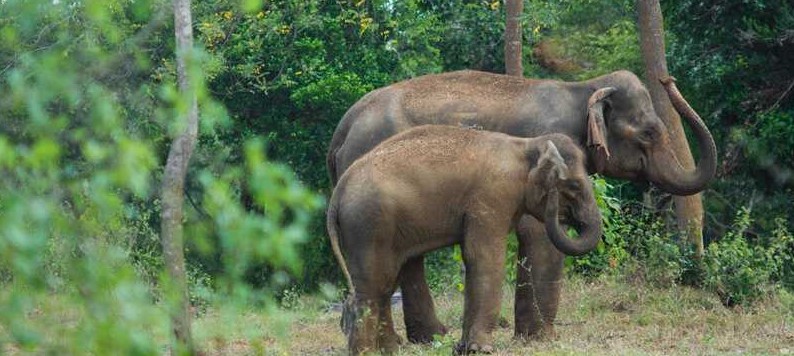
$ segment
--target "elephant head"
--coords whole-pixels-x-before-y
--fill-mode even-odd
[[[698,144],[700,161],[695,169],[689,171],[684,169],[672,149],[671,141],[667,128],[654,110],[649,92],[633,72],[619,71],[587,82],[594,89],[587,104],[588,119],[587,130],[587,139],[595,171],[603,173],[610,177],[649,181],[663,190],[676,195],[690,195],[701,191],[715,175],[716,167],[716,149],[712,136],[704,123],[676,89],[672,79],[663,80],[663,84],[673,105],[683,118],[691,127]]]
[[[557,249],[566,254],[575,256],[585,254],[596,247],[602,235],[602,221],[591,183],[584,168],[584,156],[580,149],[566,136],[558,135],[551,135],[538,159],[537,164],[528,174],[528,187],[525,199],[526,208],[537,218],[544,221],[550,239]],[[569,238],[560,224],[560,218],[565,223],[574,227],[580,235],[578,239]]]

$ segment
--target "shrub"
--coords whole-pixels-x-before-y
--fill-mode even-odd
[[[622,275],[630,279],[662,287],[668,287],[680,282],[686,271],[694,265],[691,252],[676,235],[666,232],[667,228],[660,216],[644,211],[637,211],[621,206],[620,200],[610,195],[614,187],[602,178],[596,176],[593,180],[597,203],[603,216],[604,230],[603,242],[592,252],[582,257],[566,259],[566,263],[570,271],[590,277],[594,277],[607,273]]]
[[[600,243],[594,251],[582,257],[574,258],[566,258],[566,266],[574,272],[589,276],[596,276],[621,264],[628,258],[624,230],[628,227],[618,199],[610,195],[613,186],[601,177],[597,176],[592,179],[597,204],[602,215],[604,227],[603,243]]]
[[[605,272],[621,275],[631,280],[649,284],[659,287],[668,287],[680,282],[689,258],[684,247],[678,237],[668,232],[663,220],[659,216],[645,212],[636,212],[626,209],[613,217],[607,226],[604,239],[608,247],[603,250],[609,253],[595,252],[595,257],[606,261],[606,266],[597,271],[584,272],[594,275]]]
[[[682,248],[679,242],[675,240],[673,236],[664,233],[664,227],[658,219],[653,224],[651,229],[642,241],[637,241],[641,248],[641,257],[637,258],[643,262],[644,270],[645,280],[651,284],[658,287],[669,287],[674,285],[679,282],[684,271],[685,256],[682,252]]]
[[[727,233],[722,239],[709,245],[704,256],[706,271],[705,286],[718,294],[723,304],[727,306],[742,305],[748,305],[765,295],[770,289],[771,276],[774,270],[774,260],[770,259],[769,250],[757,245],[751,246],[743,236],[752,222],[749,208],[742,208],[738,213],[731,232]]]
[[[427,254],[425,259],[426,271],[426,278],[431,289],[437,292],[444,292],[454,289],[461,291],[464,285],[463,273],[462,272],[463,261],[460,247],[456,245],[453,247],[440,249]]]
[[[777,282],[789,290],[794,291],[794,237],[788,230],[785,219],[781,218],[775,219],[775,229],[773,230],[769,250],[769,259],[773,268],[772,273],[773,280]]]

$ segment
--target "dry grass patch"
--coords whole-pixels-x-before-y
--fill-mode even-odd
[[[698,289],[678,286],[665,289],[656,289],[641,285],[628,284],[615,278],[606,277],[592,282],[575,277],[566,281],[556,326],[559,337],[555,340],[519,342],[512,338],[512,325],[495,331],[497,355],[522,355],[529,354],[552,355],[589,354],[651,355],[728,354],[794,354],[794,295],[782,291],[749,309],[727,309],[720,304],[716,296]],[[327,303],[313,297],[305,297],[298,309],[279,313],[282,332],[269,331],[275,321],[254,313],[239,317],[237,321],[226,321],[237,325],[225,330],[216,328],[222,339],[202,337],[204,349],[212,354],[305,354],[345,355],[346,341],[338,326],[340,312],[328,310]],[[400,351],[400,355],[449,355],[460,334],[463,298],[459,292],[450,292],[436,297],[438,313],[443,322],[451,328],[451,334],[430,345],[404,345]],[[512,324],[512,290],[505,289],[502,315]],[[240,342],[241,330],[253,328],[260,334],[258,343]],[[395,307],[394,314],[399,334],[404,335],[401,308]],[[214,325],[218,320],[209,315],[197,320],[198,325]]]

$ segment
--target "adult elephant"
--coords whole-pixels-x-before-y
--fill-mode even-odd
[[[386,138],[412,127],[427,124],[474,126],[515,136],[530,137],[559,132],[570,137],[587,152],[587,166],[590,173],[597,172],[609,177],[651,182],[666,192],[677,195],[689,195],[701,191],[714,176],[716,168],[716,147],[707,127],[681,96],[671,78],[663,83],[673,104],[692,128],[698,144],[700,161],[694,170],[688,171],[681,166],[671,147],[667,128],[654,111],[648,91],[636,75],[627,71],[619,71],[582,82],[536,80],[468,70],[418,77],[375,90],[364,96],[348,110],[337,127],[329,148],[327,163],[333,185],[354,161]],[[564,256],[549,243],[542,223],[525,215],[518,227],[519,263],[515,305],[515,332],[517,337],[554,334],[553,324],[559,301]],[[429,289],[425,281],[423,256],[408,261],[400,272],[400,285],[403,295],[404,315],[408,339],[413,342],[432,341],[432,334],[444,334],[447,330],[437,319]]]

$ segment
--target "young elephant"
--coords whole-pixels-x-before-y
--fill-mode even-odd
[[[584,165],[583,154],[571,139],[561,133],[533,138],[517,138],[500,133],[447,126],[420,126],[390,138],[356,161],[340,178],[329,204],[327,226],[333,250],[352,290],[342,320],[351,354],[380,350],[392,352],[402,340],[394,331],[389,300],[396,287],[401,266],[408,259],[445,246],[461,243],[466,272],[466,283],[463,333],[459,346],[459,352],[492,350],[490,334],[497,322],[505,263],[506,237],[524,213],[544,221],[553,245],[566,254],[579,255],[594,249],[601,237],[601,219]],[[579,232],[579,239],[569,239],[557,220],[561,217]]]

